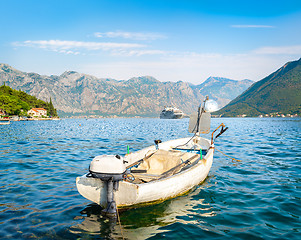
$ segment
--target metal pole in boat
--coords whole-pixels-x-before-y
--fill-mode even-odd
[[[201,106],[199,106],[198,108],[198,112],[197,125],[196,123],[197,126],[196,133],[200,132],[199,131],[199,126],[200,118],[201,110],[200,112]]]

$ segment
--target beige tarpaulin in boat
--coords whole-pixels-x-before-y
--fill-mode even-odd
[[[150,158],[148,158],[141,163],[138,168],[135,169],[140,170],[146,170],[147,175],[148,174],[154,174],[159,175],[177,166],[188,159],[196,154],[192,153],[177,151],[168,151],[159,149],[159,150],[154,153]]]

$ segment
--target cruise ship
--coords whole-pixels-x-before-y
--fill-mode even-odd
[[[160,114],[160,119],[179,119],[183,118],[184,114],[182,111],[175,107],[165,107],[161,113]]]

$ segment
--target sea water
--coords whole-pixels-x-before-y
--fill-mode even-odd
[[[155,139],[168,140],[192,136],[188,131],[188,119],[174,120],[148,119],[66,119],[59,121],[39,121],[13,122],[9,125],[0,125],[0,239],[181,239],[301,239],[301,183],[301,118],[218,118],[211,121],[213,130],[222,122],[230,128],[215,141],[216,148],[213,165],[205,182],[186,194],[159,204],[120,212],[120,222],[106,219],[100,214],[101,208],[81,196],[76,189],[75,178],[86,173],[90,162],[95,156],[105,154],[126,154],[128,145],[130,153],[152,144]],[[210,138],[210,133],[204,136]]]

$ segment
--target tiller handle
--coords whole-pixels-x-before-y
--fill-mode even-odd
[[[224,127],[226,126],[222,123],[212,132],[211,143],[212,144],[213,144],[216,138],[217,138],[225,132],[228,128],[229,127]],[[217,134],[213,140],[214,133],[221,127],[222,127],[220,133]]]

